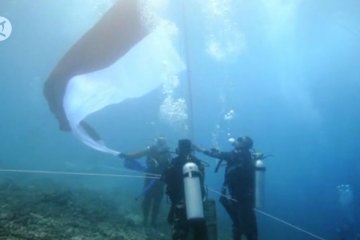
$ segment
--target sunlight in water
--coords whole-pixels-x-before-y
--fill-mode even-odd
[[[205,50],[208,55],[213,59],[217,61],[223,61],[236,58],[246,49],[246,40],[244,35],[242,34],[237,25],[234,16],[234,7],[236,3],[231,0],[209,0],[205,1],[202,1],[203,7],[205,14],[206,20],[209,24],[207,26],[207,35],[205,38]]]

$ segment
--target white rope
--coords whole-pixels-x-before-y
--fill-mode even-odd
[[[119,168],[109,166],[105,166],[106,168],[114,170],[121,172],[128,173],[143,173],[147,175],[148,176],[156,177],[160,178],[161,174],[149,173],[145,172],[145,173],[141,171],[131,170]]]
[[[258,209],[255,209],[256,212],[283,224],[288,226],[292,228],[308,235],[316,239],[321,240],[327,240],[317,235],[303,229],[288,222],[272,215]],[[233,199],[226,195],[225,195],[218,191],[208,188],[208,190],[217,194],[221,196],[223,196],[229,199],[229,200],[238,201],[234,199]]]
[[[323,240],[327,240],[323,238],[310,232],[303,229],[290,223],[283,220],[272,215],[262,211],[258,209],[255,209],[255,211],[261,214],[274,220],[284,224],[290,227],[306,234],[316,239]]]
[[[0,172],[5,172],[20,173],[39,174],[43,174],[62,175],[71,175],[86,176],[90,176],[109,177],[114,177],[133,178],[144,178],[155,179],[159,179],[159,177],[155,176],[135,175],[129,175],[115,174],[95,173],[74,172],[56,171],[33,170],[10,169],[0,169]]]
[[[225,197],[229,200],[231,200],[235,202],[237,202],[237,200],[232,198],[228,195],[226,195],[220,192],[215,190],[208,187],[207,188],[208,190],[217,194],[221,196]]]
[[[184,32],[183,30],[184,42],[185,57],[186,67],[187,71],[186,72],[187,83],[188,99],[188,106],[189,122],[189,126],[190,140],[194,141],[194,122],[193,117],[194,119],[193,109],[192,78],[192,74],[189,51],[188,34],[187,28],[186,13],[186,7],[185,5],[186,1],[182,1],[182,21]]]

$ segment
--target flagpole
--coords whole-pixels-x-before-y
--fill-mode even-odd
[[[189,122],[188,120],[189,128],[189,137],[193,142],[194,140],[194,135],[193,106],[193,99],[192,94],[193,90],[192,83],[192,75],[190,58],[189,53],[188,35],[187,30],[186,12],[186,8],[185,4],[186,0],[181,0],[182,6],[182,14],[183,28],[184,44],[185,58],[186,66],[187,72],[186,70],[187,86],[187,91],[188,97],[187,95],[188,101],[188,116]]]

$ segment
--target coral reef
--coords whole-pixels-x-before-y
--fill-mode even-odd
[[[122,212],[121,205],[112,197],[102,193],[85,189],[74,189],[48,181],[37,181],[25,184],[20,184],[11,179],[0,181],[0,239],[12,240],[35,239],[54,239],[81,240],[85,239],[100,240],[146,240],[155,239],[160,240],[169,238],[168,234],[159,233],[159,231],[149,231],[141,226],[139,219],[142,218],[129,211],[126,213]]]

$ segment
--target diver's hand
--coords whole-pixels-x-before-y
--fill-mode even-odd
[[[253,152],[253,158],[256,160],[263,160],[265,157],[263,153],[259,152],[255,152],[254,154]]]
[[[202,150],[202,153],[206,155],[211,157],[215,157],[219,155],[220,151],[217,149],[213,148],[209,150]]]
[[[209,152],[212,154],[218,154],[220,151],[219,150],[215,148],[211,148]]]
[[[193,144],[192,146],[192,150],[203,153],[205,150],[196,145]]]
[[[252,155],[255,161],[256,160],[263,160],[270,157],[274,157],[273,156],[272,154],[265,155],[264,153],[258,152],[254,152]]]

